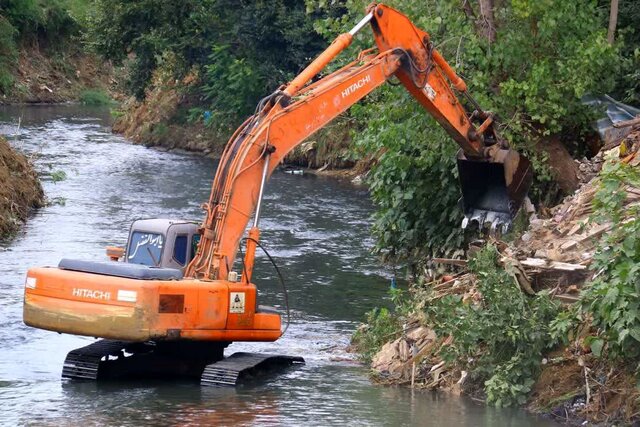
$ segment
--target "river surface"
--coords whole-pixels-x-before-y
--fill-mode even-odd
[[[216,163],[210,159],[186,153],[164,152],[132,144],[110,132],[108,111],[74,106],[34,106],[0,108],[0,132],[11,136],[13,145],[33,156],[49,199],[57,202],[36,212],[17,237],[0,250],[0,425],[100,426],[183,425],[303,425],[531,426],[549,423],[518,410],[492,409],[465,399],[427,392],[371,385],[365,368],[357,364],[345,350],[351,334],[367,310],[388,303],[389,274],[370,252],[373,242],[369,235],[371,204],[365,191],[331,179],[275,173],[267,188],[262,222],[262,239],[287,279],[293,320],[285,336],[274,344],[232,344],[226,354],[241,350],[274,352],[305,357],[307,364],[259,383],[232,389],[202,388],[190,382],[65,383],[59,378],[65,354],[94,340],[28,328],[22,322],[22,298],[25,273],[30,266],[55,265],[63,257],[103,260],[105,245],[124,245],[132,219],[160,217],[201,220],[203,213],[199,206],[207,199]],[[266,257],[258,255],[255,281],[259,284],[261,304],[283,307],[283,293]],[[61,170],[67,179],[54,180]]]

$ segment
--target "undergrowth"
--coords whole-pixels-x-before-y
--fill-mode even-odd
[[[640,222],[638,218],[640,207],[636,204],[625,204],[627,193],[624,186],[640,187],[640,172],[635,168],[620,162],[611,162],[604,165],[601,175],[600,187],[594,199],[594,213],[591,220],[602,223],[611,222],[615,224],[611,231],[603,236],[597,248],[591,267],[595,272],[594,278],[581,294],[581,318],[590,318],[598,333],[589,339],[593,353],[599,357],[606,350],[613,358],[621,358],[637,362],[640,352]]]
[[[79,98],[81,103],[85,105],[94,106],[98,106],[109,105],[113,103],[113,101],[107,93],[102,90],[98,89],[87,89],[81,93]]]
[[[469,371],[474,379],[483,382],[488,401],[498,406],[507,406],[524,403],[538,373],[544,352],[554,345],[555,341],[550,334],[549,324],[558,311],[558,306],[545,291],[533,296],[524,295],[513,277],[509,275],[499,263],[499,253],[494,246],[488,245],[470,260],[469,269],[478,279],[477,288],[481,295],[480,303],[467,303],[458,295],[445,296],[426,308],[428,320],[439,336],[453,338],[452,344],[443,348],[441,355],[445,361]]]

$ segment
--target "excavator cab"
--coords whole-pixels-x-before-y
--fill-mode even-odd
[[[122,255],[123,262],[144,265],[151,267],[174,268],[183,271],[195,254],[200,235],[198,233],[198,226],[197,222],[179,221],[164,219],[147,219],[134,221],[130,229],[126,249]]]

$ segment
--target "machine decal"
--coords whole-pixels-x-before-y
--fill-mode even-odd
[[[72,293],[74,297],[80,297],[94,299],[109,300],[111,295],[110,292],[106,292],[98,290],[87,289],[79,288],[73,288]]]
[[[36,288],[37,280],[35,277],[28,277],[26,278],[25,287],[30,289],[34,289]]]
[[[371,82],[371,77],[369,74],[367,75],[351,85],[341,92],[342,98],[344,98],[348,96],[353,93],[367,84]]]
[[[162,249],[162,236],[158,234],[150,234],[140,234],[139,239],[135,244],[136,245],[131,254],[129,254],[129,259],[135,258],[138,253],[138,249],[147,247],[152,248]]]
[[[137,300],[137,292],[135,291],[123,290],[118,290],[117,295],[117,299],[118,301],[127,302],[136,302]]]
[[[235,313],[239,314],[245,312],[245,292],[230,292],[230,298],[229,313]]]
[[[437,94],[436,92],[431,85],[427,83],[423,89],[424,92],[427,97],[432,101],[434,100]]]

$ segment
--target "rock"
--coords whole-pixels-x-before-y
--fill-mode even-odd
[[[386,373],[390,372],[390,366],[392,365],[394,358],[396,358],[398,354],[397,343],[398,345],[398,340],[392,342],[386,343],[377,354],[372,358],[371,368],[381,373]]]
[[[534,256],[536,258],[547,258],[547,251],[543,249],[539,249],[535,251]]]
[[[431,341],[436,339],[436,335],[433,330],[425,327],[421,326],[407,333],[407,338],[411,340],[416,342],[427,341]]]

